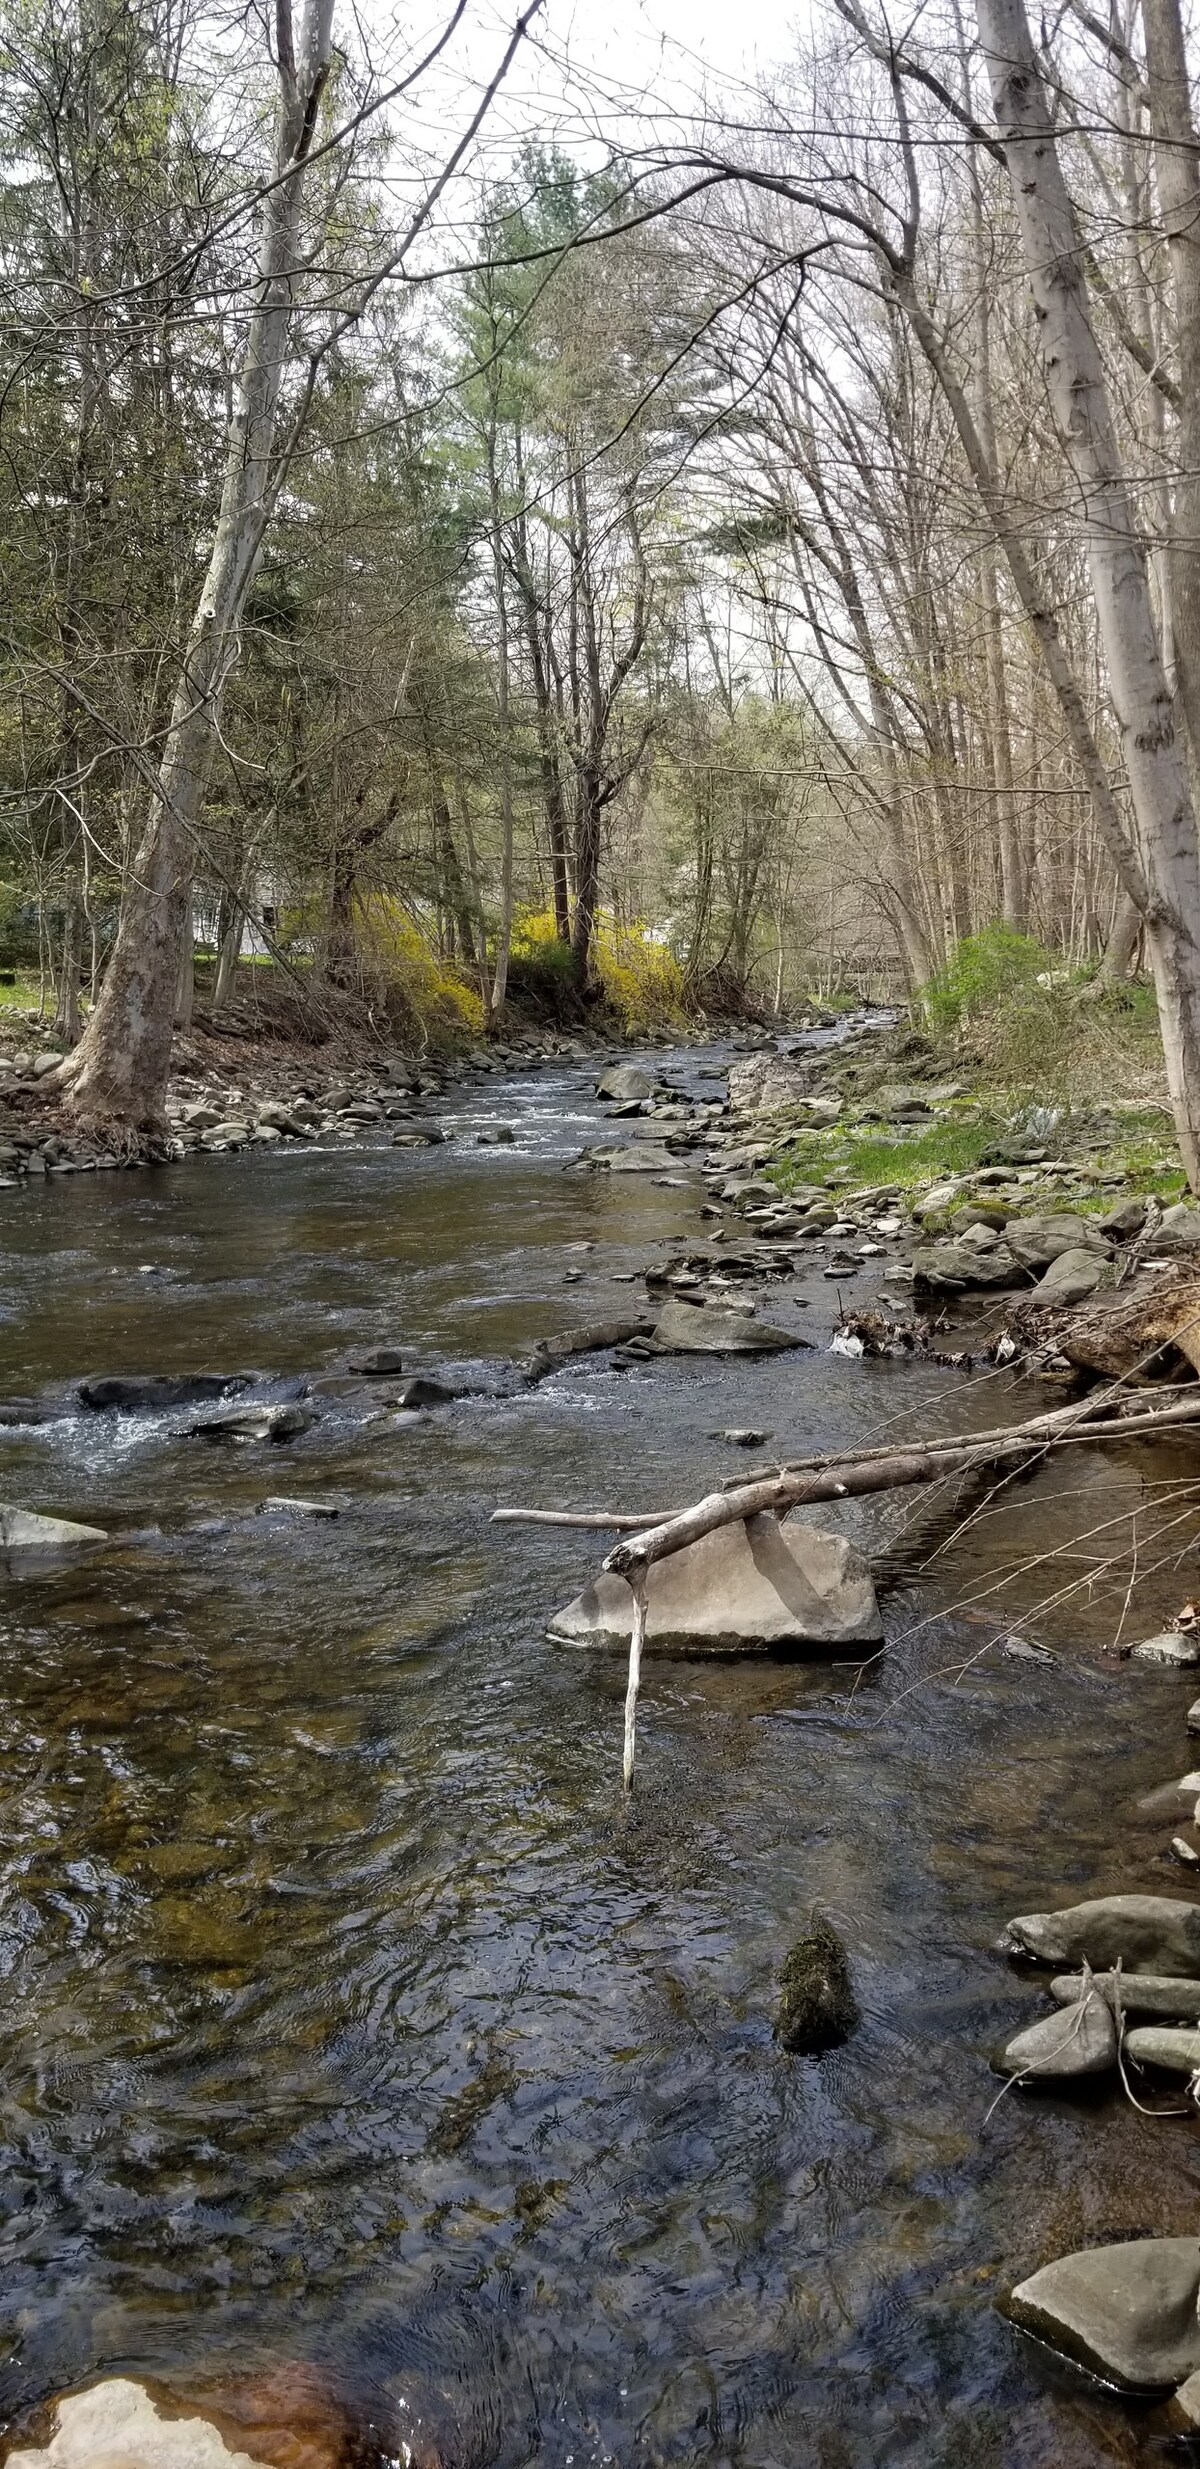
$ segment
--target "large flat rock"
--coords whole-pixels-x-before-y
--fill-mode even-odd
[[[1200,2238],[1139,2239],[1069,2254],[1036,2273],[1013,2291],[1009,2308],[1015,2321],[1106,2379],[1130,2390],[1155,2391],[1177,2386],[1200,2367],[1200,2324],[1196,2312],[1200,2288]]]
[[[648,1575],[646,1649],[750,1653],[867,1644],[880,1640],[882,1627],[870,1573],[845,1537],[796,1520],[780,1525],[773,1516],[764,1515],[723,1527],[651,1568]],[[625,1578],[603,1572],[550,1622],[549,1636],[566,1644],[627,1647],[632,1631],[632,1592]]]
[[[718,1306],[695,1305],[679,1300],[665,1302],[653,1330],[653,1343],[660,1351],[711,1353],[763,1353],[787,1350],[809,1344],[806,1339],[756,1319],[753,1315]]]

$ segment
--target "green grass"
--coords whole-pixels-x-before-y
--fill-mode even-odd
[[[908,1134],[862,1129],[799,1134],[790,1142],[784,1155],[768,1170],[785,1193],[801,1183],[821,1180],[835,1169],[848,1170],[856,1183],[916,1186],[942,1176],[968,1173],[981,1163],[985,1152],[1005,1134],[1006,1124],[998,1115],[969,1121],[941,1118]]]
[[[907,1133],[846,1126],[796,1135],[766,1171],[784,1194],[800,1185],[823,1181],[836,1171],[839,1183],[865,1187],[894,1185],[905,1191],[978,1169],[995,1145],[1014,1135],[1011,1113],[972,1110],[970,1114],[942,1116]],[[1169,1122],[1160,1109],[1148,1108],[1132,1114],[1125,1135],[1088,1154],[1087,1164],[1102,1173],[1121,1174],[1129,1191],[1174,1200],[1186,1191],[1186,1179],[1175,1158]],[[1117,1195],[1112,1190],[1090,1194],[1070,1205],[1104,1211]],[[1062,1146],[1070,1151],[1075,1145],[1069,1122],[1061,1126]],[[1056,1144],[1052,1135],[1044,1144],[1053,1155]]]
[[[0,1011],[14,1009],[21,1010],[36,1009],[39,998],[39,980],[37,974],[17,970],[13,984],[0,984]]]

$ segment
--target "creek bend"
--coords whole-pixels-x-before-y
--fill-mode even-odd
[[[817,1350],[761,1360],[577,1361],[522,1396],[476,1396],[399,1425],[380,1407],[387,1381],[321,1397],[321,1420],[287,1449],[211,1451],[187,1435],[193,1415],[87,1415],[68,1401],[84,1374],[209,1368],[321,1377],[363,1345],[401,1344],[407,1369],[520,1356],[554,1330],[620,1313],[655,1246],[696,1235],[701,1182],[562,1171],[604,1117],[575,1065],[449,1099],[450,1146],[252,1153],[5,1194],[1,1393],[62,1400],[57,1420],[0,1431],[3,1498],[107,1527],[111,1544],[94,1559],[7,1587],[0,1849],[0,2413],[100,2372],[148,2374],[179,2390],[288,2357],[320,2363],[382,2429],[419,2421],[446,2463],[735,2462],[749,2469],[1066,2469],[1159,2457],[1154,2425],[1019,2338],[992,2299],[1050,2255],[1110,2237],[1191,2231],[1198,2175],[1193,2127],[1143,2117],[1109,2093],[996,2097],[986,2052],[1041,2010],[1041,1991],[990,1950],[1009,1915],[1099,1892],[1175,1890],[1159,1826],[1129,1815],[1179,1756],[1187,1681],[1101,1660],[1115,1607],[1103,1588],[1036,1617],[1053,1666],[979,1650],[1054,1589],[1044,1556],[1189,1472],[1188,1448],[1090,1455],[1021,1487],[886,1606],[887,1654],[871,1665],[653,1659],[643,1680],[635,1802],[619,1795],[623,1660],[548,1646],[544,1622],[600,1561],[603,1537],[486,1526],[493,1505],[681,1505],[742,1462],[712,1434],[752,1423],[784,1454],[996,1421],[997,1389],[930,1366],[830,1358],[837,1291],[817,1275],[764,1302]],[[816,1905],[845,1936],[864,2022],[850,2043],[818,2060],[788,2058],[771,2038],[779,1962]],[[279,1491],[339,1499],[337,1523],[257,1513]],[[1142,1630],[1160,1627],[1189,1584],[1170,1570],[1147,1581]],[[700,1094],[720,1049],[652,1058]],[[875,1546],[886,1512],[875,1503],[820,1515]],[[488,1122],[514,1125],[512,1146],[473,1146]],[[1038,1406],[1008,1383],[1005,1412]]]

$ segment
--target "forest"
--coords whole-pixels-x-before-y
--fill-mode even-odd
[[[924,8],[901,43],[865,0],[823,7],[754,97],[708,91],[692,112],[635,96],[606,149],[578,105],[548,136],[527,101],[496,115],[529,48],[553,42],[534,1],[473,80],[454,64],[463,7],[415,43],[336,23],[329,0],[221,21],[183,0],[51,0],[4,10],[3,87],[1,957],[36,984],[65,1051],[63,1103],[81,1117],[136,1127],[159,1114],[173,1023],[222,1007],[245,966],[274,969],[313,1013],[350,998],[378,1017],[428,1005],[487,1030],[523,986],[550,1003],[622,989],[637,1012],[785,1008],[807,989],[918,996],[968,937],[1013,933],[1103,987],[1144,966],[1155,985],[1176,1119],[1194,1163],[1200,1066],[1197,831],[1200,203],[1187,42],[1177,0],[1150,0],[1128,25],[1074,4],[1035,36],[1018,4]]]

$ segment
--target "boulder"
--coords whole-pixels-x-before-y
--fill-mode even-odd
[[[1146,1220],[1147,1206],[1146,1201],[1133,1195],[1115,1205],[1095,1221],[1097,1229],[1106,1238],[1120,1242],[1129,1241],[1141,1232]]]
[[[632,1142],[627,1145],[597,1146],[585,1151],[580,1162],[585,1165],[620,1173],[662,1173],[668,1170],[673,1161],[665,1147],[653,1147],[643,1142]]]
[[[936,1243],[919,1247],[914,1255],[912,1265],[915,1286],[953,1293],[967,1288],[980,1289],[1011,1287],[1023,1282],[1022,1272],[1006,1242],[997,1244],[982,1251],[955,1243]]]
[[[1172,2412],[1179,2430],[1189,2434],[1200,2430],[1200,2371],[1196,2371],[1180,2386],[1174,2397]]]
[[[652,1331],[652,1342],[657,1351],[677,1353],[770,1353],[808,1345],[808,1340],[756,1319],[752,1314],[719,1306],[697,1305],[674,1298],[665,1304]]]
[[[644,1102],[652,1097],[655,1085],[651,1076],[643,1067],[630,1063],[614,1066],[604,1072],[596,1083],[596,1095],[602,1099],[608,1099],[623,1103]]]
[[[778,1522],[770,1515],[723,1526],[648,1570],[646,1652],[683,1647],[701,1651],[755,1652],[878,1642],[883,1628],[869,1571],[845,1537],[799,1521]],[[625,1578],[604,1571],[551,1621],[548,1634],[557,1642],[627,1647],[632,1629],[632,1592]]]
[[[1166,1631],[1155,1635],[1138,1643],[1130,1650],[1135,1659],[1175,1669],[1188,1669],[1200,1664],[1200,1631]]]
[[[1096,1987],[1122,2009],[1127,2019],[1200,2021],[1200,1980],[1159,1975],[1106,1972],[1092,1976]],[[1081,1973],[1058,1975],[1050,1981],[1050,1994],[1061,2004],[1075,2004],[1084,1992],[1085,1980]]]
[[[1104,1272],[1104,1261],[1093,1252],[1082,1248],[1072,1248],[1059,1253],[1043,1274],[1033,1291],[1032,1302],[1036,1308],[1062,1308],[1086,1301],[1100,1285]]]
[[[1119,1964],[1125,1972],[1200,1978],[1200,1904],[1169,1897],[1134,1894],[1096,1898],[1053,1912],[1014,1917],[999,1940],[1000,1951],[1056,1965],[1087,1965],[1097,1972]]]
[[[1014,2035],[995,2062],[995,2071],[1005,2076],[1027,2079],[1062,2079],[1103,2074],[1117,2065],[1118,2033],[1113,2009],[1099,1987],[1089,1979],[1076,2001]]]
[[[1137,2026],[1127,2032],[1125,2046],[1127,2054],[1139,2063],[1190,2076],[1200,2070],[1200,2026],[1172,2028],[1160,2023]]]
[[[1172,2388],[1200,2369],[1200,2322],[1196,2313],[1200,2286],[1200,2238],[1138,2239],[1070,2254],[1050,2264],[1014,2289],[1008,2307],[1015,2322],[1111,2382],[1134,2392]]]
[[[398,1347],[383,1345],[352,1361],[349,1368],[354,1373],[367,1377],[399,1375],[403,1370],[402,1352]]]
[[[14,1556],[48,1554],[107,1541],[106,1531],[95,1527],[27,1511],[10,1505],[0,1504],[0,1557],[6,1560]]]
[[[80,1402],[92,1410],[116,1409],[128,1413],[165,1411],[234,1395],[251,1385],[255,1376],[249,1372],[219,1375],[197,1373],[178,1375],[114,1376],[84,1380],[76,1389]]]
[[[1161,1243],[1164,1247],[1177,1248],[1200,1244],[1200,1209],[1189,1203],[1181,1201],[1164,1210],[1160,1226],[1155,1231],[1154,1240],[1156,1245]]]
[[[1006,1239],[1016,1259],[1028,1270],[1044,1271],[1064,1253],[1081,1250],[1095,1253],[1101,1260],[1110,1257],[1111,1247],[1092,1222],[1076,1214],[1066,1212],[1038,1217],[1011,1219],[1006,1230]]]
[[[790,1949],[780,1972],[781,1993],[775,2027],[775,2038],[792,2053],[817,2053],[846,2041],[860,2021],[842,1942],[829,1923],[819,1916],[805,1935]]]

